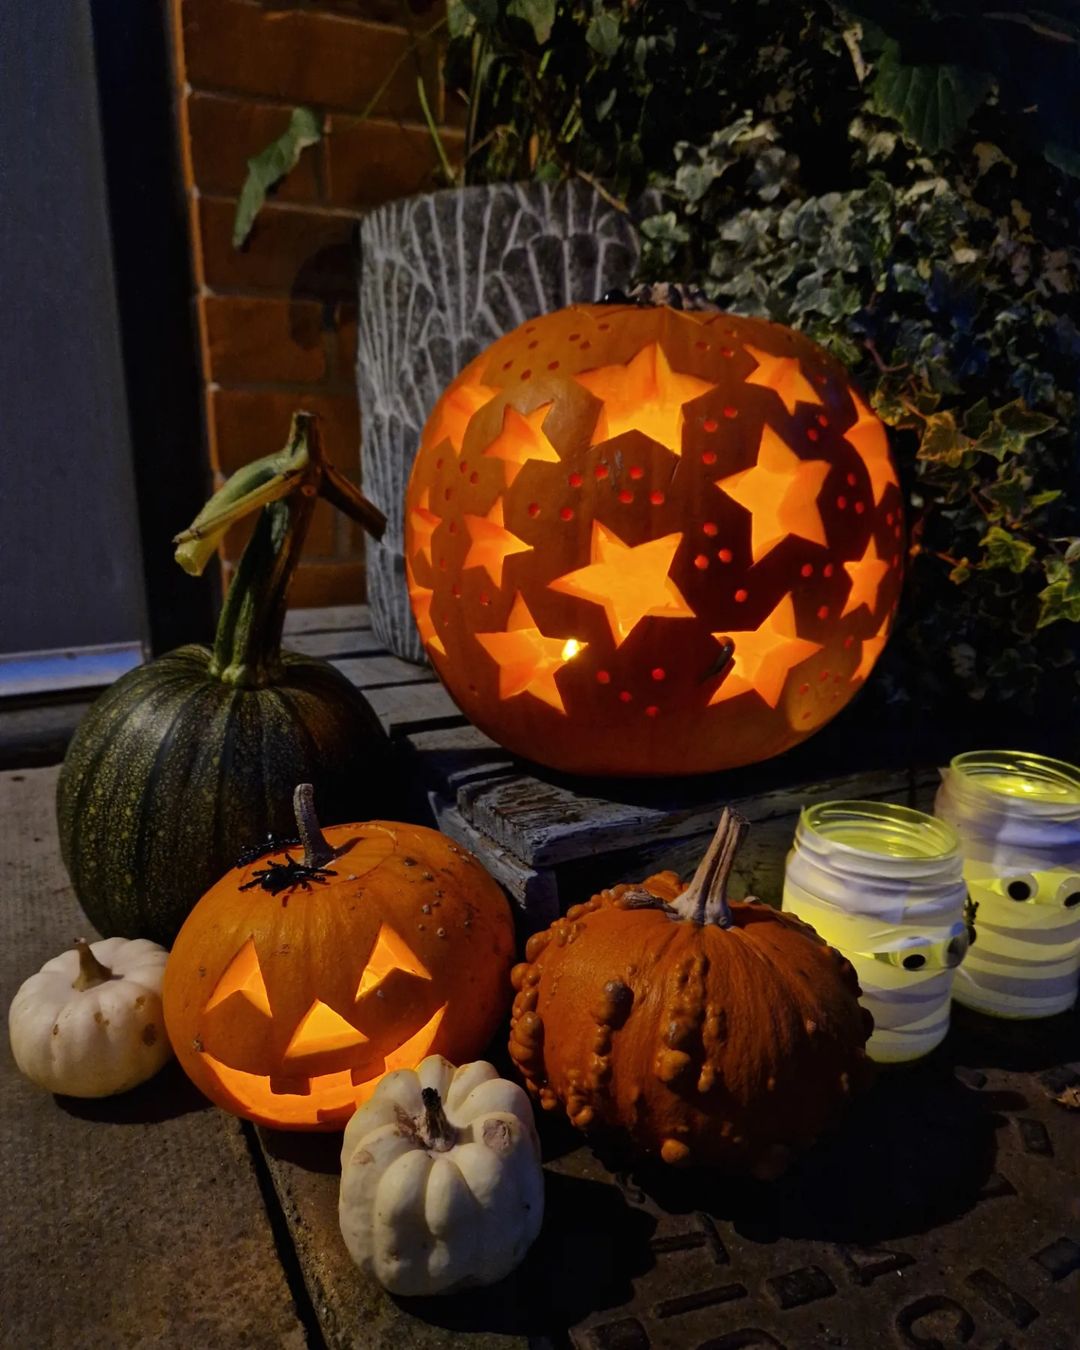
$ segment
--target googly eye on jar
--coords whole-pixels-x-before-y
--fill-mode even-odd
[[[1063,1012],[1075,1003],[1080,982],[1080,769],[1061,761],[1017,751],[982,751],[958,755],[943,772],[934,813],[955,827],[961,842],[965,878],[978,911],[979,942],[956,979],[953,995],[960,1003],[984,1013],[1007,1018],[1039,1018]]]
[[[802,810],[786,868],[783,907],[813,926],[822,938],[853,962],[862,990],[861,1001],[874,1017],[875,1026],[866,1051],[877,1062],[896,1063],[920,1058],[935,1048],[947,1035],[953,978],[973,939],[957,834],[944,822],[905,807],[879,802],[839,801],[817,804]]]

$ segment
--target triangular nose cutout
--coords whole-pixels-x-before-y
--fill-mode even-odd
[[[373,950],[362,975],[356,995],[357,999],[374,989],[383,979],[395,970],[401,970],[420,978],[430,980],[430,973],[401,937],[384,922],[380,928]]]
[[[284,1053],[285,1061],[325,1052],[345,1049],[365,1043],[369,1039],[321,1000],[316,1000],[301,1021]]]
[[[256,1008],[267,1016],[272,1015],[266,988],[261,972],[253,936],[233,959],[223,974],[205,1006],[205,1011],[209,1012],[234,993],[242,993]]]

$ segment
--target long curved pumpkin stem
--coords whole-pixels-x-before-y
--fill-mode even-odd
[[[733,924],[727,897],[727,885],[735,857],[749,828],[749,821],[726,806],[721,815],[716,832],[688,887],[670,906],[680,918],[699,924],[710,923],[725,929]]]
[[[337,856],[337,850],[329,844],[322,832],[315,810],[313,785],[309,783],[302,783],[295,788],[293,803],[298,833],[304,848],[304,867],[312,870],[323,868]]]
[[[190,573],[199,574],[220,545],[227,529],[246,516],[257,513],[255,528],[239,562],[220,613],[210,667],[211,675],[230,685],[256,689],[282,680],[281,641],[290,583],[300,561],[309,524],[319,495],[351,517],[378,539],[386,526],[385,516],[324,456],[315,415],[301,410],[294,415],[285,449],[238,469],[206,505],[190,528],[176,537],[176,558]]]

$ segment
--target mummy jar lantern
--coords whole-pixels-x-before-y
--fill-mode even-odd
[[[943,772],[935,807],[936,814],[953,825],[960,837],[966,883],[977,906],[978,944],[958,976],[952,993],[958,1002],[982,1012],[1007,1018],[1039,1018],[1066,1011],[1076,1001],[1080,971],[1080,769],[1058,760],[1018,752],[994,751],[961,754]]]
[[[954,974],[967,952],[971,937],[965,912],[966,896],[957,836],[949,825],[923,813],[886,803],[839,800],[803,809],[787,864],[782,906],[813,926],[824,940],[841,951],[854,964],[862,991],[861,1002],[873,1014],[875,1027],[866,1052],[877,1062],[904,1062],[927,1054],[946,1036]]]
[[[841,710],[863,685],[887,640],[901,585],[902,497],[883,426],[834,359],[801,334],[757,319],[655,306],[580,305],[539,317],[500,339],[462,372],[443,394],[426,426],[406,498],[405,566],[415,620],[435,670],[465,714],[506,748],[563,771],[623,775],[699,773],[759,761],[803,740]]]

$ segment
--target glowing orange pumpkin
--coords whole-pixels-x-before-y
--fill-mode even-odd
[[[486,1047],[509,1003],[507,976],[514,950],[513,923],[504,894],[472,856],[435,831],[417,826],[377,821],[331,827],[323,834],[298,789],[304,851],[275,849],[229,872],[200,900],[180,930],[166,967],[163,995],[166,1028],[181,1065],[199,1088],[220,1107],[268,1126],[308,1130],[341,1128],[386,1072],[415,1066],[429,1054],[442,1054],[457,1064],[474,1058]]]
[[[671,774],[717,770],[769,757],[805,738],[843,707],[869,673],[887,638],[901,584],[902,503],[884,429],[835,360],[804,336],[766,321],[656,306],[594,305],[568,308],[529,322],[493,344],[448,387],[427,423],[407,493],[405,553],[413,613],[436,671],[467,716],[505,747],[559,769],[588,773]]]

